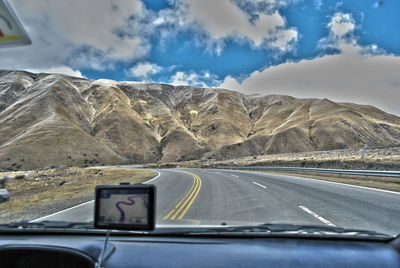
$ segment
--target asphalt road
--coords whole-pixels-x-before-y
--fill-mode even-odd
[[[194,224],[217,225],[224,223],[229,225],[244,224],[279,223],[334,226],[371,230],[395,235],[400,233],[400,193],[297,177],[244,171],[201,169],[164,169],[156,170],[160,175],[149,182],[157,186],[157,224]],[[93,220],[93,202],[88,202],[40,219],[45,220],[88,221]]]

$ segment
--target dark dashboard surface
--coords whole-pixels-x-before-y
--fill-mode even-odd
[[[380,241],[342,240],[290,238],[253,238],[179,237],[153,236],[149,237],[141,236],[111,236],[105,255],[104,267],[258,267],[382,267],[400,267],[400,243],[399,239],[388,242]],[[56,251],[81,257],[94,263],[98,261],[101,250],[104,244],[105,236],[73,235],[26,235],[9,235],[1,234],[0,239],[0,255],[18,249],[25,249],[32,250],[43,249],[42,255],[49,251]],[[40,267],[52,267],[48,264]]]

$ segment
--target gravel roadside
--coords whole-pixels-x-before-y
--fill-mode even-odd
[[[128,182],[132,184],[143,182],[156,176],[156,173],[150,170],[129,169],[125,168],[121,169],[115,168],[100,169],[88,168],[84,169],[80,168],[70,168],[62,170],[49,170],[30,172],[25,172],[23,179],[16,179],[19,174],[0,174],[15,177],[7,182],[7,188],[11,197],[9,201],[0,204],[0,223],[8,223],[18,221],[30,221],[74,206],[94,199],[94,190],[96,185],[113,184],[118,184],[121,182]]]

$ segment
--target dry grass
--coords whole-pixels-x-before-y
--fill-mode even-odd
[[[147,180],[155,176],[155,173],[149,170],[128,169],[121,169],[70,168],[61,170],[54,170],[19,172],[14,172],[0,173],[0,177],[4,175],[9,175],[14,176],[21,173],[27,174],[27,178],[23,179],[15,179],[9,180],[6,187],[9,192],[11,197],[9,202],[0,204],[0,221],[7,221],[7,218],[17,214],[24,213],[28,210],[48,206],[50,207],[55,204],[71,203],[71,200],[78,200],[87,197],[94,196],[94,190],[96,185],[109,184],[119,184],[120,182],[139,183]]]
[[[380,189],[400,192],[400,179],[391,177],[375,177],[371,176],[367,179],[365,176],[345,175],[340,176],[336,174],[325,174],[321,175],[313,173],[303,173],[291,172],[271,171],[259,170],[258,172],[270,173],[284,175],[288,175],[292,176],[294,175],[299,177],[310,178],[321,180],[336,182],[347,184],[367,187]]]
[[[271,154],[265,155],[261,155],[216,161],[211,159],[210,164],[219,165],[237,165],[241,166],[254,165],[260,165],[273,164],[277,162],[289,163],[296,161],[304,161],[308,163],[340,162],[350,162],[348,163],[363,162],[366,164],[381,164],[388,163],[392,164],[395,163],[400,164],[400,147],[392,147],[394,148],[366,149],[362,154],[361,150],[351,149],[320,151],[316,151],[293,153]]]

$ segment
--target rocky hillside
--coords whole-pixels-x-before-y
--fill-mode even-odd
[[[127,82],[118,82],[107,80],[91,80],[52,74],[35,74],[19,71],[0,71],[0,169],[26,169],[50,166],[160,162],[179,161],[204,158],[226,159],[253,155],[350,148],[398,146],[400,142],[400,118],[373,107],[347,103],[336,103],[326,99],[299,99],[283,95],[251,96],[228,90]]]

